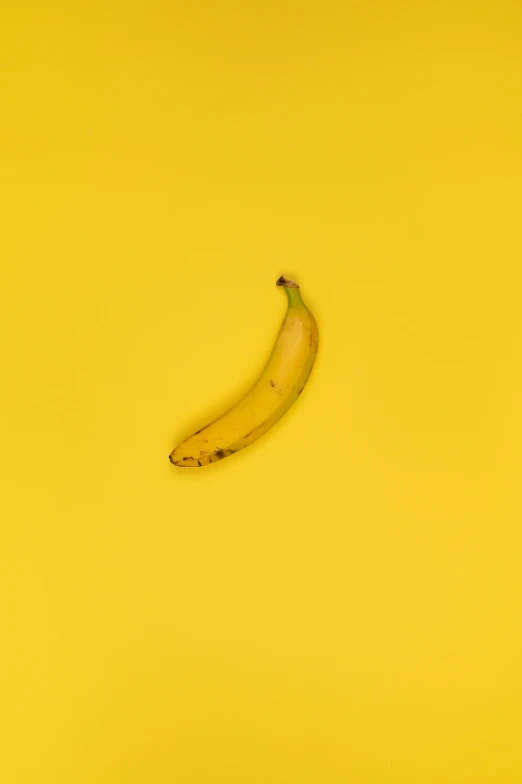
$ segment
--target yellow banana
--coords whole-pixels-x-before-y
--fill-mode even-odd
[[[267,364],[259,379],[244,397],[219,418],[195,433],[178,445],[169,455],[171,463],[180,467],[200,467],[223,459],[251,444],[270,429],[289,409],[303,390],[315,361],[318,345],[318,331],[315,319],[302,300],[298,284],[281,276],[277,282],[277,286],[282,286],[288,297],[288,307],[286,316]]]

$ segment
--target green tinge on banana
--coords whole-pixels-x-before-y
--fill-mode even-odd
[[[318,329],[314,317],[302,300],[298,284],[281,276],[276,285],[283,287],[288,297],[288,309],[268,362],[259,379],[243,398],[220,417],[179,444],[170,454],[170,462],[179,467],[201,467],[225,458],[251,444],[270,429],[291,407],[304,388],[315,361],[318,345]]]

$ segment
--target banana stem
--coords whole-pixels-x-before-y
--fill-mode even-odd
[[[286,293],[288,298],[289,306],[297,306],[302,304],[299,286],[295,281],[287,279],[282,275],[277,281],[275,285],[283,287]]]

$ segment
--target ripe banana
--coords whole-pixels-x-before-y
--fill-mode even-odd
[[[315,361],[318,345],[318,331],[315,319],[302,300],[298,284],[281,276],[276,285],[283,287],[288,297],[288,307],[286,316],[267,364],[259,379],[244,397],[219,418],[195,433],[178,445],[170,454],[170,460],[176,467],[201,467],[225,458],[251,444],[270,429],[289,409],[303,390]]]

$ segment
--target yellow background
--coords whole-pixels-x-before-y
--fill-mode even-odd
[[[2,498],[1,551],[0,780],[5,784],[432,784],[518,784],[522,780],[521,359],[522,8],[518,2],[293,2],[7,2],[0,27],[1,141]],[[166,459],[172,446],[248,387],[263,364],[285,311],[285,297],[273,286],[280,273],[296,277],[321,329],[320,354],[308,387],[293,410],[270,434],[242,453],[202,471],[176,471]]]

